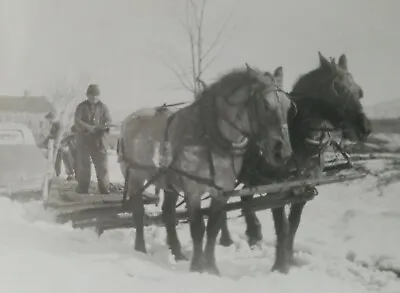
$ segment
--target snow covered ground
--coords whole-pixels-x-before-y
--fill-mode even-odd
[[[146,234],[149,256],[134,252],[132,248],[134,231],[128,229],[108,231],[99,238],[92,230],[73,230],[69,224],[59,225],[54,222],[51,212],[47,211],[37,202],[23,204],[0,198],[0,293],[45,292],[69,293],[96,292],[230,292],[310,293],[315,292],[355,293],[362,292],[400,292],[400,280],[392,273],[375,270],[373,266],[400,267],[400,199],[398,195],[399,184],[388,186],[381,196],[374,186],[374,179],[368,178],[346,184],[336,184],[319,188],[320,195],[306,206],[296,243],[297,257],[303,265],[292,269],[288,276],[270,272],[274,256],[274,234],[271,214],[267,211],[258,213],[263,223],[264,243],[253,251],[248,248],[244,235],[244,221],[232,212],[229,224],[235,243],[230,248],[217,247],[217,259],[223,277],[218,277],[188,273],[188,263],[177,264],[172,261],[165,245],[165,233],[163,228],[148,227]],[[188,226],[183,224],[178,231],[185,251],[190,256],[191,246]],[[114,180],[121,177],[114,156],[110,156]]]

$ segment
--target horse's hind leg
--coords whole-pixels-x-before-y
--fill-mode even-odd
[[[274,223],[277,240],[276,243],[275,262],[272,268],[273,272],[276,270],[282,273],[287,273],[289,270],[289,265],[288,256],[287,245],[289,230],[289,225],[288,220],[286,216],[285,209],[283,206],[278,208],[272,209]]]
[[[133,216],[134,223],[136,232],[135,239],[135,250],[145,253],[147,253],[144,237],[144,218],[145,214],[143,197],[142,194],[135,193],[143,186],[143,182],[139,180],[135,180],[130,178],[128,188],[128,195],[130,199],[130,204],[132,208]]]
[[[229,247],[233,243],[230,232],[229,231],[227,221],[227,213],[228,212],[224,211],[223,212],[221,223],[221,233],[220,244],[225,247]]]
[[[293,265],[295,264],[294,255],[294,242],[295,236],[299,226],[301,219],[302,212],[306,203],[307,202],[302,202],[304,203],[300,203],[292,204],[290,209],[289,220],[289,231],[287,243],[287,248],[289,256],[289,262]]]
[[[187,257],[182,253],[181,249],[181,245],[177,234],[176,227],[176,204],[178,197],[178,193],[173,190],[172,188],[168,187],[169,190],[164,190],[164,200],[162,208],[162,213],[164,224],[166,228],[167,238],[167,242],[171,251],[174,256],[176,261],[187,260]]]
[[[210,211],[208,219],[207,228],[207,241],[205,249],[205,269],[210,273],[215,275],[219,275],[219,271],[216,264],[215,253],[216,240],[222,224],[223,218],[224,209],[225,202],[223,202],[219,199],[212,198],[210,206]]]
[[[246,197],[241,197],[241,201],[243,205],[242,212],[243,216],[244,216],[247,228],[246,230],[246,234],[248,238],[248,243],[250,247],[255,245],[261,241],[263,237],[261,229],[261,224],[256,214],[252,209],[250,205],[251,201],[253,200],[253,196],[244,196]]]

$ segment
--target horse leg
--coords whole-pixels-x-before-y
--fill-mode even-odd
[[[225,247],[229,247],[232,243],[233,245],[233,239],[232,241],[231,235],[228,228],[227,221],[227,212],[225,211],[223,211],[221,223],[221,232],[220,245],[221,245]]]
[[[210,205],[210,212],[208,217],[207,230],[207,240],[205,250],[205,268],[208,273],[216,275],[220,274],[216,264],[215,255],[215,249],[217,236],[220,230],[223,219],[224,210],[223,210],[225,203],[219,199],[212,198]]]
[[[261,241],[263,237],[261,229],[261,224],[255,212],[252,210],[250,205],[252,200],[253,200],[253,196],[245,196],[240,198],[243,205],[242,212],[243,216],[244,216],[247,228],[246,230],[246,234],[248,238],[248,243],[250,247],[254,246],[255,245]]]
[[[300,203],[292,204],[290,209],[289,220],[289,232],[288,236],[287,247],[288,254],[289,259],[288,259],[291,265],[295,265],[294,254],[294,242],[295,236],[299,226],[301,220],[301,216],[306,202],[302,202],[304,203]]]
[[[185,196],[188,213],[190,226],[190,231],[193,244],[193,253],[190,268],[190,272],[203,272],[204,268],[203,247],[203,242],[205,227],[203,216],[201,213],[201,194],[194,194],[188,195],[185,191]]]
[[[147,253],[144,237],[144,216],[145,214],[143,197],[142,194],[135,194],[135,190],[136,191],[143,186],[143,182],[139,180],[134,180],[129,180],[128,190],[128,194],[130,199],[130,203],[132,207],[133,217],[136,232],[135,239],[135,247],[134,245],[135,250],[140,252]]]
[[[182,253],[181,249],[181,245],[177,234],[176,227],[176,204],[178,197],[177,193],[171,189],[172,190],[164,190],[164,200],[162,208],[162,215],[164,224],[166,229],[167,237],[167,242],[172,253],[176,261],[187,260],[187,257]]]
[[[272,268],[272,271],[278,271],[282,273],[287,273],[289,270],[288,253],[287,249],[287,245],[289,230],[289,225],[287,217],[285,211],[285,207],[281,207],[272,209],[274,223],[277,240],[276,243],[275,262]]]

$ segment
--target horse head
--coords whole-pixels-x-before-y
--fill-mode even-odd
[[[363,90],[356,82],[348,69],[347,57],[343,54],[339,57],[337,64],[334,59],[328,60],[320,53],[319,54],[320,65],[319,70],[322,77],[320,81],[321,86],[320,87],[321,91],[320,96],[328,100],[332,106],[332,113],[335,112],[336,118],[332,122],[337,122],[335,126],[340,127],[347,138],[354,138],[364,142],[371,132],[371,123],[365,113],[362,105],[360,101],[363,97]]]
[[[257,143],[264,158],[270,165],[275,166],[282,165],[289,159],[292,154],[287,122],[289,114],[292,109],[293,105],[288,96],[280,89],[280,85],[277,80],[280,80],[283,75],[282,68],[275,71],[274,74],[263,72],[246,64],[246,70],[238,70],[222,78],[218,87],[220,90],[217,96],[216,103],[219,115],[219,119],[218,124],[221,135],[231,141],[234,148],[240,148],[244,150],[247,146],[250,139]],[[216,84],[208,87],[206,91],[209,91],[216,87]]]

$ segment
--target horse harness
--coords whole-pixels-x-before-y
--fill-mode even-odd
[[[158,167],[156,172],[132,197],[141,194],[143,195],[144,190],[168,172],[172,172],[201,184],[203,184],[216,189],[218,194],[217,199],[225,201],[228,199],[224,196],[224,191],[222,187],[218,186],[215,181],[216,174],[211,149],[215,146],[223,150],[226,150],[226,144],[227,138],[226,140],[218,130],[220,137],[225,143],[220,145],[213,140],[207,132],[204,123],[205,119],[202,119],[202,125],[205,141],[207,145],[207,159],[209,163],[209,170],[211,179],[195,175],[189,173],[173,167],[174,159],[176,157],[174,153],[172,161],[168,166],[162,166]],[[130,169],[139,169],[149,171],[154,169],[154,167],[141,164],[132,160],[128,160],[123,154],[123,150],[121,150],[123,158],[129,165],[126,170],[125,175],[124,189],[122,202],[126,204],[128,197],[127,191],[128,189],[128,180]],[[250,137],[252,134],[241,129],[228,119],[224,117],[222,119],[245,137]],[[247,148],[247,145],[241,149],[231,148],[232,164],[234,164],[234,158],[238,156],[243,156]],[[175,116],[175,112],[168,117],[166,126],[164,132],[164,142],[168,142],[168,130]],[[254,93],[250,93],[249,97],[242,107],[246,107],[248,102],[251,100]],[[123,146],[118,142],[117,148],[122,148]],[[167,108],[164,104],[161,109],[161,111]],[[256,110],[257,119],[260,119],[259,114]],[[251,129],[255,128],[250,121]],[[173,187],[169,187],[174,189],[173,192],[179,194]],[[178,206],[183,205],[183,201],[177,205]],[[278,94],[277,96],[279,104],[280,103]],[[281,91],[279,88],[274,91]],[[235,170],[235,166],[232,166],[233,170]],[[256,105],[254,109],[258,109]],[[200,100],[196,103],[202,102]],[[214,105],[213,105],[216,110],[215,103]],[[211,99],[215,102],[215,99]]]

